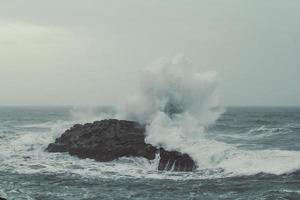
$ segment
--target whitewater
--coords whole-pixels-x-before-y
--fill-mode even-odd
[[[0,196],[12,199],[197,199],[300,199],[300,108],[294,107],[281,108],[263,107],[222,107],[219,101],[218,88],[218,74],[214,72],[199,72],[199,67],[193,65],[191,61],[183,56],[177,56],[171,59],[162,59],[146,67],[141,70],[139,89],[121,106],[101,107],[0,107]],[[146,125],[146,142],[158,147],[189,154],[197,164],[197,169],[193,172],[165,172],[157,171],[159,157],[152,161],[141,158],[123,158],[107,163],[96,162],[90,159],[79,159],[64,153],[49,153],[44,151],[48,144],[52,142],[73,124],[90,122],[109,118],[134,120]]]
[[[228,144],[207,138],[207,127],[213,124],[225,110],[219,104],[217,73],[213,72],[198,73],[193,66],[191,62],[184,55],[179,55],[171,59],[163,59],[143,69],[141,76],[140,90],[137,94],[133,95],[125,107],[126,119],[134,120],[147,125],[146,132],[146,143],[172,151],[178,151],[190,155],[197,163],[198,169],[221,170],[228,174],[239,175],[249,175],[262,172],[276,174],[281,174],[295,171],[300,168],[300,152],[296,151],[269,150],[249,151],[242,150]]]

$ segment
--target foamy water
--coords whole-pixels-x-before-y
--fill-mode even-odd
[[[39,123],[19,124],[15,122],[9,131],[13,131],[13,134],[3,134],[0,147],[0,152],[2,164],[0,168],[4,171],[14,171],[18,173],[67,173],[93,177],[98,176],[105,178],[118,178],[122,177],[168,179],[211,179],[216,178],[249,175],[264,173],[279,175],[296,171],[300,169],[300,152],[296,150],[288,150],[276,148],[268,149],[243,149],[231,143],[213,138],[208,127],[213,126],[225,110],[219,104],[217,89],[217,76],[215,72],[209,72],[199,73],[184,56],[178,56],[169,60],[163,60],[147,67],[141,72],[141,89],[129,99],[124,109],[116,111],[105,109],[98,113],[92,108],[74,108],[68,110],[68,116],[64,119],[53,119]],[[141,158],[125,158],[108,163],[99,163],[92,160],[82,160],[72,157],[67,154],[50,154],[44,151],[48,144],[54,141],[62,133],[74,124],[90,122],[109,118],[121,118],[138,121],[146,126],[146,135],[145,142],[164,149],[189,154],[195,161],[198,169],[193,173],[180,173],[180,177],[176,172],[157,172],[157,159],[151,162]],[[242,133],[233,135],[226,135],[237,139],[254,140],[284,134],[293,133],[289,123],[279,127],[268,127],[264,125],[253,127]],[[229,121],[226,125],[233,125]],[[265,122],[261,120],[255,123]]]
[[[140,158],[122,158],[113,162],[103,163],[88,159],[79,159],[64,153],[48,153],[43,150],[52,142],[66,129],[76,123],[86,122],[107,117],[105,113],[101,114],[88,111],[84,114],[84,109],[55,108],[2,108],[0,115],[0,159],[1,163],[0,168],[1,188],[0,193],[9,197],[35,199],[44,191],[50,190],[48,197],[67,199],[80,199],[80,194],[84,194],[89,198],[94,196],[109,195],[117,196],[118,192],[112,193],[108,186],[116,183],[119,193],[124,194],[129,190],[126,186],[138,187],[133,185],[137,182],[139,186],[145,189],[142,196],[158,185],[163,184],[169,187],[175,187],[179,190],[184,189],[182,198],[188,198],[193,195],[202,199],[206,199],[205,195],[190,188],[207,184],[207,192],[210,192],[220,199],[234,196],[234,193],[228,193],[224,196],[217,195],[212,187],[219,187],[216,182],[231,191],[228,181],[234,181],[237,177],[239,184],[249,185],[254,180],[260,179],[262,173],[263,182],[269,190],[254,184],[249,190],[262,190],[264,195],[274,194],[275,188],[281,188],[282,195],[295,196],[297,189],[297,174],[300,168],[299,163],[299,131],[298,118],[289,114],[289,110],[280,111],[283,116],[273,115],[274,124],[268,123],[261,129],[261,124],[253,126],[250,117],[252,108],[238,109],[229,108],[210,128],[200,130],[196,137],[177,148],[189,153],[197,160],[198,166],[196,172],[157,172],[158,157],[152,161]],[[159,187],[161,192],[157,192],[158,196],[172,196],[168,189]],[[259,117],[269,113],[273,113],[273,109],[269,111],[262,109],[254,112]],[[107,186],[107,191],[98,190],[104,187],[103,180]],[[294,184],[286,185],[290,176]],[[136,194],[139,190],[133,189],[131,193]],[[97,189],[88,185],[89,184],[97,185]],[[77,182],[76,190],[72,189]],[[167,126],[166,130],[173,130]],[[252,194],[253,198],[259,196]],[[279,117],[282,121],[278,124]],[[274,134],[269,134],[273,129]],[[11,113],[10,117],[7,113]]]
[[[300,168],[300,152],[296,151],[266,150],[258,150],[250,151],[242,150],[232,145],[208,138],[209,133],[205,128],[215,123],[215,122],[225,110],[219,105],[217,87],[217,76],[215,72],[208,72],[200,73],[194,70],[191,62],[183,56],[178,56],[170,60],[166,59],[145,68],[141,73],[141,79],[140,90],[129,101],[124,110],[126,119],[136,120],[146,125],[146,142],[158,147],[162,147],[168,150],[173,150],[189,154],[196,162],[199,170],[216,170],[221,169],[225,174],[236,175],[249,175],[262,172],[266,173],[281,174],[291,172]],[[264,125],[256,129],[251,129],[247,135],[253,137],[266,137],[275,133],[280,134],[285,133],[284,127],[267,129]],[[251,134],[255,132],[261,132],[261,135]]]
[[[218,80],[216,72],[198,72],[191,62],[182,55],[173,59],[166,59],[145,68],[141,73],[141,88],[128,101],[122,109],[112,108],[22,107],[4,107],[0,109],[0,195],[12,199],[125,199],[143,199],[232,199],[236,197],[246,199],[266,199],[276,197],[299,197],[300,147],[300,108],[223,108],[219,105],[218,94]],[[134,120],[146,125],[146,135],[145,142],[163,148],[189,154],[197,164],[197,169],[192,172],[162,172],[157,170],[159,155],[151,162],[143,158],[123,158],[110,162],[99,162],[89,159],[80,159],[71,156],[66,153],[49,153],[44,151],[47,146],[63,133],[67,129],[77,123],[85,123],[108,118],[113,118]]]

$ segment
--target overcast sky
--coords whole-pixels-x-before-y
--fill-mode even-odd
[[[139,69],[162,57],[170,57],[180,53],[185,54],[200,71],[218,71],[220,81],[221,101],[223,105],[300,105],[300,0],[294,0],[139,0],[53,0],[49,1],[33,0],[2,0],[0,4],[0,105],[105,105],[118,104],[137,87]]]

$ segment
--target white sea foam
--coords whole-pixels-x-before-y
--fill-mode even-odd
[[[90,178],[94,177],[109,178],[143,178],[166,179],[196,179],[217,178],[240,175],[252,175],[262,172],[276,174],[289,173],[300,169],[300,151],[266,150],[243,150],[229,144],[211,139],[208,135],[206,127],[214,122],[224,110],[218,105],[217,90],[217,78],[215,73],[211,72],[200,74],[194,72],[190,63],[183,56],[169,61],[164,61],[153,67],[146,68],[142,73],[141,91],[131,99],[126,107],[119,116],[128,119],[137,120],[148,125],[146,141],[156,146],[161,146],[169,150],[176,150],[190,155],[198,164],[198,170],[192,173],[161,172],[157,171],[158,158],[151,162],[142,158],[124,158],[108,163],[95,162],[89,159],[82,160],[63,153],[48,153],[44,151],[48,144],[54,141],[62,132],[76,123],[81,123],[115,117],[111,114],[99,115],[92,111],[85,112],[81,109],[72,110],[68,121],[52,121],[40,124],[25,125],[23,131],[19,130],[14,134],[4,134],[0,142],[0,151],[1,171],[5,171],[21,173],[49,173],[86,176]],[[44,127],[47,131],[37,132],[31,132],[25,127]],[[255,130],[259,132],[267,127],[261,127]]]
[[[189,154],[196,162],[199,166],[198,170],[216,170],[220,169],[227,174],[241,175],[244,174],[248,175],[263,172],[277,174],[287,173],[300,169],[300,152],[296,151],[266,150],[249,151],[240,149],[228,144],[210,139],[207,136],[206,127],[214,122],[222,114],[223,110],[219,105],[218,101],[217,86],[217,78],[215,72],[196,73],[190,63],[183,55],[170,60],[164,60],[146,68],[142,71],[140,89],[135,96],[130,99],[125,111],[125,117],[128,119],[137,120],[147,125],[146,134],[146,142],[158,147],[162,147],[168,150],[175,150],[180,152]],[[255,132],[265,131],[265,127],[262,127]],[[269,134],[274,134],[277,130],[271,129]]]
[[[299,152],[274,150],[254,151],[246,151],[235,148],[228,144],[215,141],[206,138],[205,131],[193,138],[181,138],[182,145],[178,143],[178,149],[188,153],[198,162],[199,167],[197,171],[192,173],[162,172],[157,171],[158,159],[150,162],[142,158],[122,158],[112,162],[106,163],[96,162],[90,159],[79,159],[64,153],[48,153],[43,151],[49,143],[54,141],[63,131],[71,126],[75,123],[80,123],[77,118],[71,117],[69,121],[54,121],[41,124],[31,124],[32,127],[42,127],[49,128],[50,131],[38,133],[34,132],[22,131],[15,134],[6,134],[4,139],[0,140],[0,147],[1,171],[15,172],[25,174],[48,173],[60,174],[68,176],[73,175],[78,175],[90,178],[107,178],[111,179],[126,178],[176,179],[175,180],[219,178],[240,175],[249,175],[263,172],[277,174],[292,172],[300,168]],[[85,112],[84,116],[88,119],[94,118],[94,115],[89,116]],[[189,124],[184,122],[181,126]],[[85,119],[80,117],[84,123]]]
[[[233,134],[221,134],[215,135],[218,137],[228,138],[239,139],[250,141],[263,139],[266,138],[273,137],[277,135],[285,135],[289,134],[293,132],[291,129],[290,125],[288,124],[289,125],[285,125],[280,128],[270,127],[265,126],[265,125],[253,128],[248,131],[243,133]]]

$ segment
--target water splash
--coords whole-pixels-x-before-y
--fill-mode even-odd
[[[146,142],[158,147],[162,147],[167,150],[173,151],[173,150],[189,154],[196,162],[199,167],[198,170],[205,170],[220,171],[224,174],[239,175],[243,174],[248,175],[262,172],[276,174],[288,173],[296,170],[300,168],[300,153],[296,151],[266,150],[257,150],[255,151],[243,150],[226,143],[207,138],[206,127],[216,121],[224,110],[219,105],[217,89],[217,76],[215,72],[196,73],[190,61],[183,56],[178,56],[169,60],[166,59],[147,67],[142,71],[141,76],[140,90],[130,99],[128,104],[125,109],[125,118],[138,121],[146,125]]]

